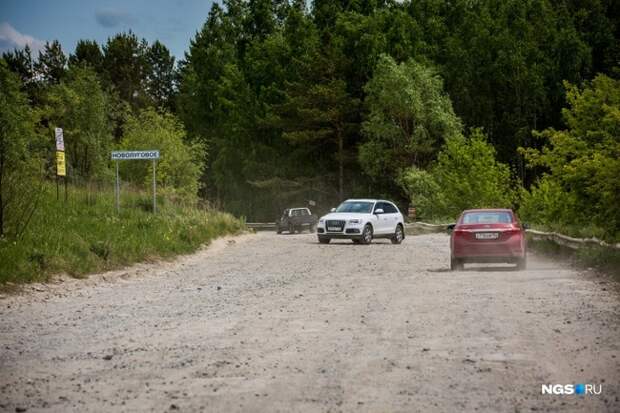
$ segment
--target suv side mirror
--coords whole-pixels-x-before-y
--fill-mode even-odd
[[[454,229],[456,225],[457,224],[450,224],[446,226],[446,227],[448,231],[448,232],[452,232]]]
[[[330,212],[335,212],[336,210],[336,208],[332,208],[331,207]]]
[[[384,212],[384,210],[380,208],[379,208],[375,210],[374,214],[383,214]]]
[[[523,224],[521,225],[524,230],[530,229],[530,228],[529,224],[525,223],[521,223]]]

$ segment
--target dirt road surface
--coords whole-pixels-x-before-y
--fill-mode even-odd
[[[344,241],[321,246],[311,234],[283,235],[260,233],[217,243],[212,248],[170,263],[142,265],[126,270],[50,286],[38,285],[26,294],[4,296],[0,301],[0,411],[150,411],[365,412],[558,411],[620,412],[620,303],[615,285],[600,278],[584,275],[560,263],[532,255],[526,272],[499,266],[468,266],[461,272],[448,272],[448,237],[440,233],[407,238],[401,246],[380,240],[369,246],[358,246]],[[601,384],[601,395],[542,395],[541,384]]]

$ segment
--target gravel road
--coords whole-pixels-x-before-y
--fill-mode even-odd
[[[3,296],[0,300],[0,411],[158,411],[359,412],[563,411],[620,411],[620,301],[616,286],[603,278],[582,274],[563,264],[530,254],[528,271],[517,272],[508,267],[471,265],[459,272],[448,272],[448,237],[442,233],[409,237],[399,246],[382,240],[365,247],[343,241],[321,246],[311,234],[280,235],[261,233],[216,241],[211,248],[173,262],[142,265],[81,280],[29,287],[25,294]],[[590,383],[603,386],[601,395],[541,395],[541,384]]]

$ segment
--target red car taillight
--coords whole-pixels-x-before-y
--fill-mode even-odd
[[[468,232],[463,230],[455,229],[453,232],[454,239],[461,238],[463,238],[462,239],[467,237]]]
[[[515,235],[519,235],[521,234],[521,230],[517,228],[516,229],[512,229],[505,231],[504,232],[505,235],[510,236]]]

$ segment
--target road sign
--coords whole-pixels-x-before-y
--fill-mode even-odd
[[[65,151],[64,143],[63,130],[62,128],[55,128],[55,132],[56,148],[57,151]]]
[[[159,159],[160,155],[159,150],[146,150],[144,151],[112,151],[111,159],[116,161],[121,160],[150,160]]]
[[[57,150],[56,155],[56,162],[57,176],[61,176],[65,177],[66,175],[65,153]]]
[[[119,167],[119,161],[126,160],[152,160],[153,182],[153,211],[155,214],[157,210],[156,191],[156,169],[157,161],[160,157],[159,150],[143,150],[141,151],[112,151],[111,158],[116,163],[116,181],[115,190],[116,206],[117,212],[120,212],[120,190]]]

